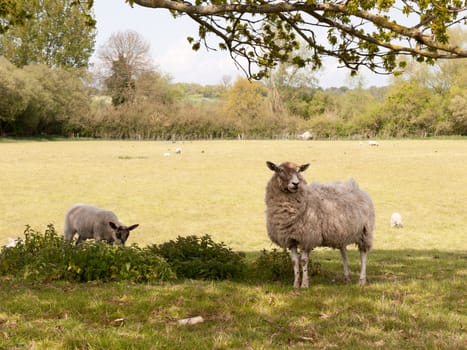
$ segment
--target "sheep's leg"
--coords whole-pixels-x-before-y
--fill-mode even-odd
[[[301,255],[302,269],[302,280],[301,287],[304,288],[308,288],[309,286],[309,276],[308,272],[309,256],[309,251],[307,251],[303,250]]]
[[[297,250],[297,247],[291,247],[291,259],[293,263],[294,273],[294,286],[295,288],[299,288],[300,286],[300,269],[299,258]]]
[[[340,249],[340,250],[343,262],[344,273],[344,277],[346,282],[350,282],[350,271],[348,265],[347,251],[345,246],[341,248]]]
[[[360,276],[359,284],[362,286],[363,285],[366,283],[366,267],[367,253],[366,251],[360,250],[361,269]]]

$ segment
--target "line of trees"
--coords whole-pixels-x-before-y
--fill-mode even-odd
[[[433,65],[420,65],[414,61],[404,61],[405,73],[394,78],[391,84],[384,88],[363,88],[363,84],[357,84],[352,88],[321,89],[313,71],[306,67],[299,68],[294,62],[281,62],[268,78],[258,81],[239,79],[233,83],[229,77],[222,77],[219,85],[201,86],[194,84],[175,84],[152,63],[149,53],[149,45],[137,32],[122,32],[113,34],[106,44],[98,50],[99,63],[92,73],[88,68],[88,62],[94,46],[95,32],[89,22],[92,15],[88,6],[76,6],[75,0],[18,2],[23,25],[3,25],[0,36],[0,136],[27,136],[50,135],[117,138],[167,139],[180,138],[273,138],[294,137],[307,129],[317,138],[342,137],[399,137],[445,135],[467,135],[467,60],[438,61]],[[460,27],[450,32],[450,43],[465,48],[466,31]],[[306,58],[307,50],[298,53]]]
[[[467,61],[452,61],[427,69],[414,65],[414,70],[396,79],[387,87],[323,89],[315,86],[294,85],[280,86],[271,80],[256,82],[240,79],[229,85],[202,86],[194,84],[171,83],[170,78],[156,70],[145,71],[131,82],[123,96],[121,86],[112,91],[113,83],[98,89],[92,86],[88,72],[59,68],[52,68],[38,63],[18,68],[4,58],[0,58],[0,135],[25,136],[50,135],[115,138],[167,139],[174,138],[264,138],[291,137],[309,129],[316,138],[343,137],[418,137],[442,135],[467,135]]]

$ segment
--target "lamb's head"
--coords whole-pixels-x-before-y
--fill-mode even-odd
[[[135,224],[130,226],[118,225],[112,222],[109,222],[110,227],[115,231],[115,235],[117,238],[118,242],[115,243],[121,243],[123,246],[127,240],[129,236],[130,232],[139,226],[139,224]]]
[[[279,166],[269,161],[266,162],[269,169],[276,173],[272,176],[277,180],[272,180],[277,182],[277,184],[281,190],[285,192],[294,193],[298,191],[300,187],[306,185],[306,180],[302,177],[301,172],[305,171],[309,166],[309,164],[300,165],[290,162],[285,162],[280,165]]]

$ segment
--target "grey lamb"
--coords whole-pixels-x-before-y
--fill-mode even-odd
[[[64,232],[64,237],[65,241],[71,241],[76,233],[78,236],[77,244],[86,239],[94,239],[97,241],[105,241],[109,243],[125,244],[130,232],[140,225],[136,224],[127,227],[120,222],[115,214],[111,211],[84,204],[74,204],[67,212],[65,217]]]
[[[366,284],[366,259],[372,245],[375,216],[373,203],[368,194],[360,189],[357,183],[352,179],[345,182],[337,182],[325,184],[315,183],[308,185],[301,173],[308,168],[309,164],[300,165],[290,162],[285,162],[278,166],[268,160],[267,165],[274,173],[267,185],[265,198],[266,210],[267,231],[270,239],[281,247],[290,249],[292,261],[294,266],[294,287],[300,287],[300,277],[299,258],[297,249],[301,248],[302,275],[301,287],[306,289],[309,285],[308,269],[309,255],[311,250],[319,246],[331,247],[340,250],[342,256],[346,281],[350,281],[346,246],[355,243],[359,249],[361,261],[360,284]]]

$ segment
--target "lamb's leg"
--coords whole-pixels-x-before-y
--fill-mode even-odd
[[[345,246],[341,248],[340,249],[340,250],[343,262],[344,272],[344,276],[345,280],[347,283],[350,282],[350,271],[348,265],[347,251]]]
[[[308,272],[309,256],[309,251],[307,251],[303,250],[301,255],[302,269],[302,280],[301,287],[304,288],[308,288],[309,286],[309,276]]]
[[[78,238],[76,244],[77,245],[83,241],[84,241],[84,240],[81,235],[78,235]]]
[[[362,286],[363,285],[366,283],[366,267],[367,253],[366,251],[360,250],[361,269],[360,276],[359,284]]]
[[[299,288],[300,286],[300,273],[299,258],[297,250],[297,247],[291,247],[291,259],[293,263],[294,273],[294,286],[295,288]]]

